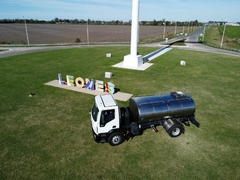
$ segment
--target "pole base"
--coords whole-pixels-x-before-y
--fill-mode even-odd
[[[123,66],[130,67],[138,67],[142,65],[143,63],[142,55],[137,55],[135,56],[130,54],[125,56],[124,57]]]

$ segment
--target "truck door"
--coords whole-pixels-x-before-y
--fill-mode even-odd
[[[103,110],[101,113],[99,124],[98,134],[99,132],[99,134],[104,133],[106,133],[113,129],[119,128],[118,114],[115,109],[110,109],[108,110]]]

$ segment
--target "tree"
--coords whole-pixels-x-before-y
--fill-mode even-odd
[[[156,20],[154,19],[151,25],[157,26],[158,24]]]
[[[59,22],[59,19],[56,17],[54,20],[56,23]]]

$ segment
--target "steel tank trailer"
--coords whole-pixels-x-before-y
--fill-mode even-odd
[[[195,116],[194,114],[196,110],[196,106],[194,100],[188,95],[184,93],[180,92],[171,92],[170,94],[166,94],[153,96],[148,96],[131,98],[129,101],[129,118],[132,122],[131,124],[132,134],[141,134],[144,129],[151,128],[156,132],[158,131],[156,126],[161,125],[171,137],[176,137],[183,133],[184,133],[184,128],[183,124],[190,126],[189,121],[194,124],[198,127],[201,125],[195,120]]]
[[[144,122],[157,120],[168,117],[175,118],[192,115],[195,113],[196,107],[194,100],[188,95],[180,92],[171,92],[173,93],[154,96],[150,96],[131,98],[129,101],[129,108],[131,112],[133,122]]]

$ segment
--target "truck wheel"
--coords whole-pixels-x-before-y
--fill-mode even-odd
[[[113,133],[109,136],[108,141],[111,146],[116,146],[122,143],[124,139],[123,135],[119,132],[114,132],[116,133]]]
[[[184,127],[180,124],[175,124],[168,129],[168,133],[170,137],[176,137],[180,136],[183,132],[184,131]]]

